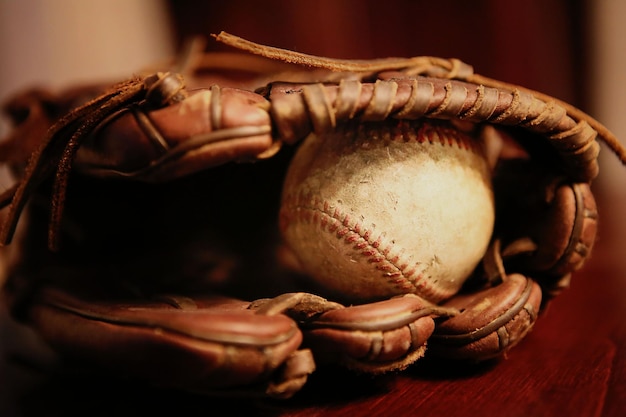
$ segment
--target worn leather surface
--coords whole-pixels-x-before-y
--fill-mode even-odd
[[[458,309],[460,313],[437,324],[436,333],[431,340],[431,349],[438,355],[462,359],[483,360],[501,355],[513,347],[532,329],[541,305],[541,289],[535,282],[519,274],[508,275],[504,282],[487,289],[468,294],[460,294],[444,304],[444,306]]]

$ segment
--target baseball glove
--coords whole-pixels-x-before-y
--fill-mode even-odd
[[[453,359],[484,360],[502,355],[519,342],[532,327],[543,303],[567,286],[572,273],[583,266],[595,240],[597,212],[590,184],[598,173],[599,138],[626,164],[626,151],[608,130],[584,113],[552,97],[474,74],[471,67],[457,60],[426,57],[356,61],[325,59],[256,44],[222,32],[216,39],[244,52],[203,54],[193,47],[158,71],[112,85],[91,85],[60,92],[33,90],[11,99],[4,108],[15,127],[0,145],[0,158],[18,178],[0,197],[4,217],[0,237],[9,259],[4,296],[14,317],[30,325],[70,363],[194,392],[289,397],[300,389],[317,364],[330,363],[373,374],[406,368],[426,353]],[[493,236],[483,259],[458,293],[438,299],[414,293],[356,302],[311,282],[279,235],[278,218],[282,181],[295,149],[309,134],[321,135],[361,123],[385,130],[400,120],[411,129],[429,125],[461,130],[474,139],[491,143],[496,214]]]

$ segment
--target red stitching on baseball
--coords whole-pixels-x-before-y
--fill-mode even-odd
[[[360,124],[355,127],[354,125],[345,125],[344,130],[346,135],[353,135],[357,136],[364,135],[368,136],[372,140],[387,140],[406,143],[412,142],[423,143],[438,144],[444,146],[456,147],[463,150],[475,153],[482,153],[482,149],[480,143],[467,134],[459,130],[452,126],[447,122],[443,121],[439,123],[431,121],[427,123],[420,121],[400,120],[395,124],[390,125],[370,124]]]
[[[391,250],[390,246],[381,251],[382,236],[378,236],[374,241],[367,240],[373,233],[371,229],[365,228],[363,224],[356,222],[350,224],[345,221],[351,218],[341,212],[338,208],[329,206],[328,202],[315,199],[308,193],[302,192],[298,194],[287,197],[287,204],[295,215],[290,220],[315,224],[322,230],[334,234],[337,238],[357,251],[365,258],[365,262],[373,264],[377,270],[381,272],[381,277],[403,291],[423,289],[422,295],[426,297],[434,297],[441,298],[448,295],[429,284],[423,275],[417,272],[417,268],[406,269],[406,264],[396,266],[398,255],[391,258],[386,257]],[[314,213],[319,215],[310,215]]]
[[[302,222],[316,225],[321,230],[332,234],[363,256],[366,262],[373,264],[387,282],[405,292],[414,292],[432,300],[444,299],[452,295],[452,291],[439,288],[422,274],[428,266],[421,263],[410,264],[400,259],[401,253],[389,256],[393,248],[392,242],[382,247],[387,241],[384,230],[374,238],[375,231],[366,227],[360,222],[352,218],[330,202],[315,197],[309,192],[301,190],[297,193],[285,196],[284,205],[292,214],[285,217],[288,222]],[[444,122],[440,123],[432,122],[427,123],[401,120],[395,125],[359,124],[356,129],[352,126],[345,126],[345,135],[357,135],[366,134],[372,141],[381,139],[407,143],[413,142],[455,147],[470,152],[479,153],[481,145],[467,134],[458,130]]]

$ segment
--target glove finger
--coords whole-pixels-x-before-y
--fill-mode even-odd
[[[526,163],[507,165],[510,171],[496,181],[496,195],[500,196],[498,234],[503,240],[501,255],[507,271],[524,273],[535,277],[546,293],[553,296],[568,285],[570,274],[581,268],[591,253],[597,233],[598,216],[596,203],[589,184],[565,182]],[[524,174],[515,174],[516,170],[523,170]],[[529,175],[533,177],[536,181],[529,180]]]
[[[306,304],[300,301],[285,309],[286,314],[298,321],[304,335],[304,345],[312,350],[317,361],[328,363],[336,363],[358,371],[375,374],[404,369],[424,355],[427,341],[434,329],[434,317],[443,315],[448,316],[456,313],[455,309],[438,307],[414,295],[410,295],[372,303],[348,307],[329,302],[322,298],[309,295]]]
[[[539,286],[533,281],[520,274],[512,274],[501,284],[469,294],[458,295],[447,302],[443,306],[459,309],[460,313],[437,324],[435,331],[430,340],[430,348],[434,355],[455,359],[484,360],[502,355],[518,343],[533,327],[541,302],[541,291]]]
[[[549,208],[543,217],[543,221],[537,224],[533,231],[534,239],[538,244],[538,251],[534,254],[528,265],[529,271],[544,273],[549,276],[560,277],[580,269],[591,252],[595,240],[597,229],[597,210],[594,198],[588,184],[576,183],[572,184],[563,184],[556,189]]]
[[[139,378],[154,384],[203,393],[218,393],[223,390],[244,395],[270,395],[276,397],[288,397],[298,391],[315,367],[309,351],[298,351],[302,338],[301,333],[293,321],[282,315],[260,315],[247,308],[250,303],[221,297],[194,299],[183,297],[168,297],[152,302],[123,302],[80,299],[59,290],[47,288],[39,292],[29,311],[29,319],[45,340],[64,356],[118,375]]]
[[[259,95],[249,91],[214,86],[210,88],[197,91],[181,102],[156,110],[148,111],[135,106],[129,106],[102,122],[85,142],[76,156],[76,168],[85,173],[99,177],[127,177],[152,182],[171,180],[231,161],[251,160],[272,148],[271,124],[265,99]]]

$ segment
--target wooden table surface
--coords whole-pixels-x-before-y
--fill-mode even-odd
[[[600,234],[592,258],[583,271],[576,274],[570,289],[556,299],[544,313],[529,336],[503,360],[474,367],[463,367],[424,360],[403,373],[376,378],[365,377],[334,369],[322,369],[314,374],[303,391],[288,401],[263,401],[220,399],[151,389],[137,384],[103,379],[49,376],[30,367],[4,361],[0,369],[0,416],[75,416],[186,415],[230,415],[300,417],[309,416],[456,416],[569,416],[622,416],[626,409],[626,254],[626,193],[612,193],[599,199],[601,222]],[[0,334],[4,346],[10,345],[13,329],[4,325]]]

